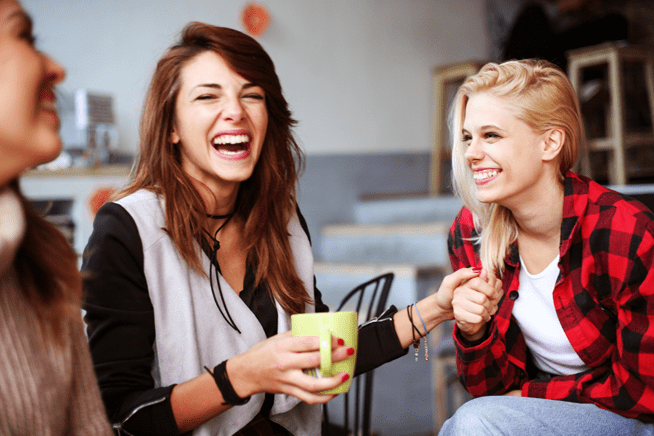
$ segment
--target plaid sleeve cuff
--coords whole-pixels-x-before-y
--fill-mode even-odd
[[[492,321],[491,324],[487,326],[487,330],[484,336],[479,340],[472,342],[465,339],[461,334],[459,329],[455,323],[454,332],[454,341],[457,348],[458,356],[462,363],[468,364],[485,357],[488,353],[492,342],[492,335],[489,333],[495,329]]]

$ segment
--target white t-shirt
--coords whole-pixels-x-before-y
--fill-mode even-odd
[[[557,316],[552,294],[559,274],[558,262],[560,257],[558,255],[541,273],[533,275],[528,272],[521,257],[521,267],[519,278],[519,296],[514,305],[513,314],[525,339],[526,343],[532,354],[536,367],[543,371],[556,375],[567,375],[579,373],[588,368],[574,350],[563,329]]]

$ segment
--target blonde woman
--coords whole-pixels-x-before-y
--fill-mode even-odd
[[[483,267],[486,272],[456,289],[453,296],[458,367],[464,385],[474,397],[491,396],[466,403],[443,427],[441,434],[598,434],[654,434],[654,300],[654,225],[652,213],[639,203],[572,172],[582,138],[582,126],[576,94],[564,73],[547,62],[526,60],[486,65],[477,75],[469,77],[458,91],[452,115],[454,183],[465,205],[451,228],[449,249],[453,268]],[[504,295],[495,314],[489,302],[487,286],[496,276],[502,280]]]
[[[0,435],[111,435],[91,363],[80,310],[82,290],[76,255],[61,233],[35,213],[20,192],[18,178],[27,169],[52,160],[60,153],[62,145],[58,132],[59,121],[55,103],[54,87],[64,79],[66,73],[62,67],[36,48],[30,18],[15,0],[0,0],[0,366]]]

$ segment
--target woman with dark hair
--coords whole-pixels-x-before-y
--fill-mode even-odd
[[[328,310],[314,285],[313,262],[307,228],[297,206],[295,189],[302,154],[290,131],[294,125],[271,59],[254,39],[238,31],[193,22],[184,29],[179,43],[171,47],[159,61],[146,99],[141,128],[141,150],[133,181],[115,200],[99,209],[85,259],[88,329],[91,348],[104,402],[115,428],[133,435],[175,435],[193,430],[194,435],[271,434],[315,435],[320,433],[320,406],[334,397],[318,394],[348,380],[346,372],[318,380],[301,371],[320,365],[318,337],[292,337],[289,331],[291,314]],[[424,335],[444,319],[451,319],[451,292],[460,281],[478,275],[469,268],[447,278],[439,293],[402,312],[390,311],[387,317],[361,328],[356,374],[403,355],[412,340],[414,328],[408,317],[411,310]],[[344,360],[354,352],[334,338],[332,361]],[[421,312],[424,326],[413,312]]]
[[[111,431],[105,415],[92,366],[81,315],[82,282],[77,267],[77,256],[63,235],[35,212],[19,190],[19,177],[25,170],[52,160],[60,153],[62,145],[58,132],[59,125],[54,88],[66,76],[63,68],[36,48],[30,18],[15,0],[0,0],[0,351],[0,435],[110,435]]]
[[[572,172],[584,135],[577,96],[568,78],[560,69],[547,61],[525,60],[486,64],[478,74],[468,77],[458,91],[453,108],[453,176],[457,192],[465,203],[450,229],[449,249],[453,269],[479,267],[500,277],[505,295],[494,314],[488,311],[487,282],[476,277],[454,290],[452,302],[456,325],[454,335],[457,351],[457,364],[462,383],[475,399],[464,404],[442,428],[441,435],[551,435],[555,434],[596,435],[653,435],[654,426],[654,216],[644,205]]]

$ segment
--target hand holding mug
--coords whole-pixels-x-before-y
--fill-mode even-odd
[[[322,394],[335,394],[344,393],[349,390],[354,373],[358,335],[358,317],[356,312],[336,312],[332,313],[312,313],[291,315],[293,335],[299,337],[316,336],[320,338],[320,360],[319,365],[315,365],[307,372],[316,378],[329,377],[345,372],[347,376],[346,382],[337,387],[323,391]],[[353,351],[350,357],[344,360],[334,362],[330,345],[334,337],[340,338],[348,349]]]
[[[320,366],[320,338],[312,336],[296,337],[289,331],[271,337],[255,345],[249,350],[228,360],[227,365],[227,372],[237,395],[242,398],[258,393],[282,393],[293,396],[309,404],[317,404],[326,403],[335,396],[321,394],[335,388],[352,377],[344,371],[319,379],[305,373],[304,370]],[[354,354],[354,350],[346,345],[342,339],[333,336],[330,345],[332,362],[338,362],[348,359]]]

